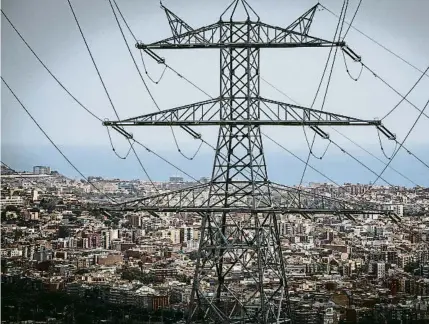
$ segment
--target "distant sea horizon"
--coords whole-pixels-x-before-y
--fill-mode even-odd
[[[100,146],[59,146],[71,161],[86,177],[93,176],[100,176],[104,178],[118,178],[124,180],[147,179],[136,158],[132,153],[125,160],[117,158],[110,147]],[[330,180],[308,167],[303,183],[315,182],[344,184],[350,183],[370,184],[378,177],[350,157],[340,152],[329,153],[321,160],[311,159],[310,164],[328,177]],[[31,171],[34,165],[45,165],[56,171],[70,178],[78,179],[82,178],[52,146],[22,146],[2,145],[1,152],[1,160],[17,171]],[[271,181],[289,185],[295,185],[300,183],[304,165],[301,161],[285,152],[266,152],[266,157],[268,174]],[[192,161],[188,161],[175,151],[163,151],[159,149],[157,153],[196,179],[211,176],[214,153],[203,151]],[[429,169],[404,151],[398,154],[391,166],[417,184],[429,188]],[[186,182],[193,180],[170,165],[143,149],[139,148],[138,153],[143,165],[153,181],[168,181],[171,176],[182,176]],[[392,185],[414,187],[414,184],[388,168],[382,177]],[[366,153],[361,154],[353,153],[358,159],[378,174],[385,167],[381,163]],[[414,151],[425,163],[429,164],[429,150],[415,148]],[[309,151],[302,150],[292,152],[305,161]],[[389,161],[377,154],[378,157],[387,163]],[[387,184],[380,179],[377,184]]]

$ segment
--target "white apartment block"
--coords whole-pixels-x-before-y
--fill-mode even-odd
[[[384,205],[383,206],[383,210],[392,211],[397,214],[397,215],[401,217],[403,216],[403,212],[404,206],[401,204],[386,204]]]

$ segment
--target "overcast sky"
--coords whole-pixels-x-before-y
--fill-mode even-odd
[[[1,29],[2,75],[52,139],[69,153],[84,174],[91,172],[114,176],[115,167],[133,169],[128,176],[143,178],[134,157],[130,156],[131,162],[116,161],[110,152],[106,129],[69,98],[37,61],[2,16]],[[35,51],[53,72],[80,101],[101,118],[115,119],[113,111],[107,99],[78,30],[66,0],[2,0],[2,8]],[[121,118],[157,111],[136,71],[121,36],[107,0],[73,0],[74,7],[90,47]],[[429,0],[364,0],[353,24],[424,71],[429,64],[429,19]],[[304,106],[310,106],[328,54],[328,49],[273,49],[261,50],[261,75]],[[401,99],[371,74],[365,71],[357,82],[350,79],[345,70],[343,58],[338,55],[326,103],[325,110],[366,119],[381,118]],[[2,83],[1,121],[2,161],[21,169],[36,164],[49,164],[59,168],[63,167],[55,153],[47,149],[48,143]],[[350,47],[361,56],[363,61],[402,93],[406,93],[421,75],[417,72],[351,28],[346,40]],[[169,64],[213,96],[217,96],[219,89],[219,54],[217,50],[170,50],[161,52]],[[144,42],[153,42],[171,35],[166,17],[157,0],[118,0],[118,4],[137,37]],[[210,175],[210,161],[214,153],[205,147],[201,152],[207,168],[185,161],[177,152],[168,128],[131,128],[132,133],[143,143],[189,170],[195,170],[202,175]],[[220,14],[229,4],[229,0],[165,0],[163,4],[195,28],[217,22]],[[149,82],[149,86],[161,109],[165,109],[203,100],[208,98],[168,70],[158,86]],[[258,13],[263,22],[284,27],[316,3],[310,0],[260,1],[248,1]],[[308,151],[301,128],[275,127],[262,130],[304,159]],[[404,102],[396,111],[385,120],[385,125],[402,140],[418,115],[418,111]],[[423,116],[405,144],[429,163],[429,120]],[[342,128],[338,129],[381,158],[385,159],[381,153],[375,128]],[[423,184],[429,185],[429,171],[407,155],[398,155],[398,161],[392,164],[405,174],[411,174]],[[328,11],[317,11],[311,34],[327,39],[332,39],[337,21]],[[345,159],[339,149],[329,148],[326,160],[312,162],[341,181],[347,181],[345,170],[340,177],[333,165]],[[408,98],[421,109],[429,98],[429,78],[425,76]],[[383,167],[368,159],[368,155],[331,130],[327,129],[333,140],[369,163],[378,171]],[[185,153],[191,156],[199,144],[185,133],[177,129],[177,135]],[[157,175],[174,172],[146,152],[140,151]],[[290,100],[261,82],[261,96],[287,102]],[[217,128],[199,130],[207,141],[216,144]],[[149,73],[156,78],[163,71],[161,67],[146,57]],[[322,3],[335,12],[340,13],[342,0],[326,0]],[[127,152],[127,142],[117,134],[113,138],[119,152]],[[265,140],[265,148],[272,154],[288,154]],[[350,0],[347,18],[350,21],[359,0]],[[314,150],[318,155],[324,150],[326,143],[318,139]],[[357,75],[360,69],[358,65],[349,62],[351,73]],[[137,60],[138,52],[131,37],[127,32],[128,39]],[[288,171],[296,174],[303,172],[299,160],[295,168]],[[360,174],[355,163],[350,165],[349,174]],[[387,152],[391,152],[395,146],[383,139]],[[367,172],[361,182],[368,182],[375,176]],[[78,152],[104,152],[96,155],[80,155]],[[320,108],[321,100],[317,100],[314,108]]]

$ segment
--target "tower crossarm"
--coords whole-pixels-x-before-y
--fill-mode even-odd
[[[177,190],[162,193],[124,202],[103,206],[103,210],[112,211],[136,211],[159,212],[230,212],[244,213],[249,212],[271,212],[287,214],[294,213],[300,214],[304,213],[309,214],[327,215],[338,214],[347,214],[351,215],[360,214],[389,214],[390,211],[383,210],[382,206],[376,203],[364,202],[352,202],[348,200],[330,197],[319,193],[287,186],[270,182],[266,182],[260,188],[261,192],[266,192],[271,191],[272,199],[271,205],[263,207],[259,206],[253,206],[242,200],[238,200],[226,208],[221,202],[216,203],[210,202],[208,198],[208,190],[211,184],[201,184]],[[245,187],[246,183],[237,181],[234,185]]]
[[[387,137],[394,136],[382,124],[380,120],[366,120],[348,116],[299,106],[258,97],[243,98],[237,97],[232,98],[218,98],[199,102],[162,111],[143,115],[118,121],[105,121],[104,126],[180,126],[237,125],[265,125],[308,126],[312,127],[325,126],[375,126],[381,130]],[[222,115],[221,105],[226,105],[232,100],[240,100],[249,102],[252,105],[258,107],[258,111],[257,118],[248,118],[240,116],[240,118],[234,118]]]
[[[308,35],[306,31],[302,32],[275,26],[260,22],[246,21],[230,21],[228,22],[220,21],[213,24],[185,32],[153,43],[147,44],[140,42],[136,44],[136,47],[144,50],[149,49],[172,49],[195,48],[204,48],[208,49],[233,47],[234,48],[280,48],[303,47],[322,47],[345,46],[345,41],[335,42]],[[239,31],[233,40],[227,37],[228,33],[232,28],[235,32]],[[247,37],[248,30],[250,30],[250,37]],[[240,30],[242,30],[242,37],[240,37]]]

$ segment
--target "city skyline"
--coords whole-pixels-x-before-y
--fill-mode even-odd
[[[67,98],[31,55],[4,19],[2,19],[3,42],[12,44],[3,50],[4,69],[3,74],[31,112],[57,144],[65,148],[66,155],[72,155],[71,160],[81,168],[84,174],[93,173],[99,168],[102,174],[113,176],[116,167],[119,176],[134,177],[143,176],[135,157],[129,156],[132,163],[116,160],[110,147],[106,129]],[[46,1],[45,5],[57,10],[57,19],[62,16],[61,37],[49,27],[53,21],[37,6],[20,13],[16,12],[17,2],[5,2],[3,9],[42,59],[79,99],[100,116],[114,119],[90,61],[67,7],[57,2]],[[96,59],[122,117],[155,110],[141,83],[117,31],[108,6],[94,2],[85,13],[82,2],[76,1],[76,11],[82,18],[83,29],[88,38]],[[424,66],[428,43],[419,31],[425,29],[426,19],[413,19],[411,14],[421,2],[410,2],[405,7],[399,2],[390,2],[390,16],[381,15],[377,21],[371,18],[380,14],[386,2],[375,4],[364,3],[355,21],[355,25],[407,57],[418,66]],[[326,110],[370,119],[383,116],[401,99],[366,70],[358,82],[349,79],[340,55],[335,66]],[[46,141],[19,107],[7,90],[3,86],[2,107],[2,158],[9,164],[23,166],[41,163],[39,154],[51,157],[45,163],[66,169],[50,149],[44,149]],[[286,61],[266,51],[262,65],[263,76],[303,105],[310,105],[327,51],[313,51],[309,54],[297,50],[284,52]],[[346,41],[373,68],[404,94],[419,79],[419,73],[389,54],[351,28]],[[131,128],[135,137],[156,152],[188,170],[196,170],[197,176],[211,172],[202,165],[207,165],[212,152],[203,145],[200,159],[189,162],[178,154],[173,140],[167,129],[151,129],[150,133],[146,130]],[[215,95],[218,84],[216,67],[208,63],[218,60],[210,53],[197,52],[197,54],[166,53],[167,62],[175,67],[192,66],[181,72],[211,94]],[[128,2],[120,5],[131,26],[145,41],[166,35],[165,18],[157,3],[148,4],[145,11],[132,11],[140,4]],[[362,183],[372,181],[377,177],[351,159],[344,160],[339,149],[330,147],[324,159],[320,161],[313,158],[309,162],[338,182],[353,181],[356,174]],[[202,100],[206,97],[167,70],[164,79],[159,85],[148,84],[162,109],[174,107],[190,101]],[[294,175],[302,172],[303,164],[289,159],[290,155],[269,141],[264,141],[265,152],[272,156],[273,166],[268,163],[268,173],[288,183],[300,182]],[[267,129],[267,133],[305,161],[308,149],[301,129]],[[427,171],[422,164],[402,150],[391,164],[415,182],[426,185]],[[396,111],[386,119],[386,124],[401,140],[418,113],[412,106],[403,102]],[[340,131],[387,163],[388,159],[382,155],[375,130],[347,129],[339,127]],[[288,3],[274,10],[269,6],[255,9],[279,25],[307,9],[312,4],[308,3]],[[424,135],[428,120],[422,118],[405,144],[427,164],[428,141]],[[367,161],[369,167],[378,173],[383,165],[328,128],[332,139],[358,158]],[[169,166],[139,148],[139,154],[146,160],[154,178],[160,179],[174,172]],[[314,30],[319,34],[331,35],[337,20],[325,10],[316,13]],[[177,131],[178,144],[186,156],[192,156],[199,144],[184,132]],[[425,76],[408,97],[418,107],[423,107],[428,80]],[[190,4],[174,10],[181,16],[192,15],[195,25],[210,18],[208,14],[199,17],[192,14],[203,8]],[[124,156],[128,150],[125,140],[112,132],[114,147]],[[283,101],[291,101],[262,82],[262,92]],[[410,184],[406,179],[386,172],[386,179],[397,184]],[[150,75],[162,72],[161,68],[148,59],[146,63]],[[319,156],[323,153],[327,143],[317,138],[314,151]],[[203,137],[214,144],[215,128],[202,131]],[[408,36],[412,24],[416,30],[411,38],[398,37],[393,40],[385,36],[391,32],[399,36]],[[394,145],[383,138],[383,146],[387,156],[393,151]],[[325,4],[337,13],[340,9],[341,2],[331,1]],[[298,70],[292,63],[299,58],[306,62],[306,68]],[[304,181],[319,180],[309,169]],[[402,22],[406,29],[396,30],[395,19]],[[89,25],[94,11],[102,13]],[[357,73],[360,68],[349,62],[350,69]],[[211,8],[215,12],[225,4],[220,3]],[[102,49],[111,45],[113,50],[108,54]],[[158,26],[149,34],[145,32],[150,26]],[[60,64],[58,57],[65,57],[67,64]],[[42,22],[34,28],[29,28],[34,21]],[[58,45],[67,40],[67,49]],[[315,107],[320,109],[321,101],[319,97]],[[279,75],[278,70],[288,72],[285,76]],[[107,63],[117,57],[114,66]],[[287,176],[281,174],[283,168],[287,169]],[[280,64],[279,68],[269,62],[274,61]],[[90,161],[84,157],[93,152]],[[38,85],[38,91],[34,92],[35,81]],[[21,124],[19,133],[14,127]],[[170,96],[165,96],[166,91],[172,91]],[[279,15],[283,8],[286,16]],[[122,172],[125,165],[128,175]],[[352,7],[347,18],[351,18]],[[277,161],[288,161],[285,165]],[[99,32],[108,30],[112,33]],[[208,78],[203,75],[214,75]]]
[[[121,178],[125,180],[138,179],[147,179],[131,156],[124,160],[118,159],[109,146],[92,148],[70,147],[65,147],[70,159],[82,171],[85,176],[101,176],[109,178]],[[315,182],[350,183],[369,183],[377,177],[344,153],[338,152],[334,157],[328,156],[322,161],[314,160],[309,163],[329,178],[329,180],[309,167],[304,183]],[[38,147],[37,154],[31,154],[32,150],[27,150],[23,160],[14,158],[13,153],[13,148],[3,155],[3,161],[11,167],[20,170],[31,170],[34,165],[47,165],[70,178],[81,178],[79,174],[71,167],[55,149],[49,146]],[[417,185],[429,188],[429,177],[423,177],[428,171],[420,162],[408,159],[406,151],[396,157],[391,166],[413,182],[411,182],[394,171],[387,168],[384,177],[390,184],[410,187]],[[298,185],[304,164],[288,153],[274,152],[267,152],[266,156],[268,163],[268,172],[271,178],[288,185]],[[185,159],[179,160],[179,153],[159,152],[170,161],[175,161],[175,165],[194,178],[210,177],[213,154],[205,151],[195,158],[195,167],[191,168]],[[141,148],[141,156],[152,179],[158,181],[166,181],[171,176],[182,176],[185,180],[193,181],[190,177],[145,151]],[[376,172],[380,171],[384,166],[369,155],[357,157]],[[304,160],[306,152],[293,152]],[[87,157],[83,163],[78,158],[83,155]],[[386,185],[384,181],[378,180],[377,185]],[[429,160],[429,151],[427,156],[421,155],[423,159]],[[399,168],[403,164],[408,164],[406,169]]]
[[[155,216],[143,211],[103,212],[97,208],[108,199],[128,200],[132,197],[154,193],[154,187],[163,192],[173,191],[188,185],[175,182],[150,184],[147,180],[130,183],[93,179],[92,185],[58,176],[42,177],[17,177],[2,176],[1,201],[2,207],[2,286],[2,318],[9,321],[35,319],[57,321],[95,322],[102,319],[110,323],[118,323],[126,312],[128,319],[146,322],[180,323],[180,319],[185,319],[201,232],[201,216],[194,213],[157,212]],[[376,213],[361,215],[316,215],[310,219],[305,215],[289,214],[279,216],[279,230],[295,324],[342,324],[354,319],[356,323],[383,323],[385,319],[427,320],[429,303],[429,251],[426,246],[429,235],[429,189],[408,189],[377,186],[366,192],[366,186],[349,185],[338,189],[328,185],[320,184],[304,190],[328,197],[338,197],[347,202],[363,199],[368,202],[374,202],[384,210],[395,212],[396,218]],[[245,293],[251,286],[251,280],[242,277],[240,283]],[[49,172],[40,165],[36,172]],[[240,276],[241,268],[233,269],[236,276]],[[207,192],[199,198],[204,201]],[[73,299],[74,308],[68,307]]]
[[[326,0],[322,1],[192,0],[93,0],[7,0],[2,2],[2,56],[1,170],[0,174],[2,319],[8,322],[33,321],[59,323],[205,323],[373,324],[390,323],[415,324],[429,321],[429,101],[428,97],[429,3],[416,0]]]

